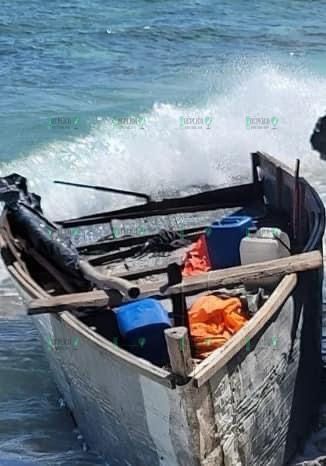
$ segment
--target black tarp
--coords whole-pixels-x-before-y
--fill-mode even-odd
[[[58,228],[44,217],[41,206],[41,200],[40,196],[28,192],[27,183],[25,178],[17,174],[13,174],[6,177],[0,178],[0,201],[4,202],[8,212],[8,220],[13,234],[25,240],[28,246],[33,248],[41,255],[47,259],[60,270],[78,279],[83,280],[79,270],[79,256],[77,250],[70,240],[66,238],[61,228]]]

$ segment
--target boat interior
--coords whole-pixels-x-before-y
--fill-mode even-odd
[[[138,287],[140,291],[148,290],[147,295],[159,300],[168,312],[173,325],[185,325],[188,310],[197,297],[209,292],[203,280],[195,289],[174,294],[162,291],[170,286],[186,282],[187,278],[182,277],[182,265],[188,248],[202,236],[209,233],[211,224],[227,215],[248,215],[255,221],[257,228],[266,227],[278,228],[287,234],[290,240],[291,255],[315,249],[314,239],[323,228],[323,209],[313,191],[309,189],[305,180],[289,173],[271,157],[261,153],[254,153],[252,157],[253,181],[247,184],[202,192],[179,198],[167,198],[109,212],[90,215],[70,220],[51,222],[39,213],[43,223],[55,231],[53,240],[60,243],[68,242],[78,253],[79,258],[88,264],[103,277],[120,277]],[[36,247],[13,219],[11,214],[5,208],[1,221],[1,254],[10,272],[14,274],[17,281],[34,297],[54,296],[91,291],[95,285],[90,280],[71,273],[52,259],[48,251]],[[72,311],[77,318],[103,337],[117,344],[123,349],[130,350],[119,333],[114,312],[109,312],[104,308],[86,310],[85,308]],[[245,303],[249,317],[264,304],[273,290],[264,290],[254,312],[250,307],[248,298],[252,293],[238,282],[228,288],[217,286],[210,287],[209,293],[240,297]],[[124,302],[125,297],[118,293],[117,303]],[[199,362],[194,356],[194,365]],[[197,279],[191,276],[193,283]]]

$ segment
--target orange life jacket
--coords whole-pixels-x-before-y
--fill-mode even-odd
[[[192,276],[202,272],[206,272],[211,270],[211,266],[210,262],[207,248],[205,235],[201,235],[198,240],[191,245],[185,256],[182,274],[184,276]]]
[[[247,322],[248,318],[242,308],[240,299],[236,298],[231,298],[223,299],[213,295],[199,297],[193,304],[189,312],[189,320],[191,337],[195,352],[195,357],[199,359],[203,359],[208,356],[211,352],[220,347],[227,341]]]

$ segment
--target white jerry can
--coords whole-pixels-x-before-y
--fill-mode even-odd
[[[241,240],[240,247],[240,253],[241,265],[243,265],[287,257],[291,255],[289,238],[287,234],[278,228],[266,227],[258,229],[254,227],[249,229],[249,234]],[[250,288],[264,287],[269,288],[276,286],[280,279],[263,279],[259,281],[255,281],[245,284]]]

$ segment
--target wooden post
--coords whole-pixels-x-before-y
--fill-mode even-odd
[[[254,184],[257,184],[259,181],[257,169],[258,166],[258,162],[259,158],[257,153],[251,153],[251,157],[252,169],[253,180]]]
[[[172,296],[171,300],[172,300],[173,311],[174,323],[175,327],[184,326],[189,330],[188,313],[187,311],[185,298],[181,289],[180,294],[176,294]],[[176,263],[170,263],[167,268],[168,282],[168,286],[172,286],[178,284],[182,282],[182,271],[180,266]]]
[[[282,211],[283,207],[283,171],[281,167],[279,166],[277,166],[276,171],[276,185],[277,203],[277,207],[279,211]]]
[[[172,372],[176,377],[177,384],[182,385],[186,383],[189,379],[189,375],[192,370],[192,363],[190,345],[188,334],[188,330],[184,327],[173,327],[164,331],[169,355]]]
[[[300,160],[296,158],[295,178],[294,182],[293,203],[293,216],[292,221],[294,246],[294,252],[298,252],[298,235],[300,227],[300,221],[299,217],[300,207],[300,182],[299,178],[300,164]]]

